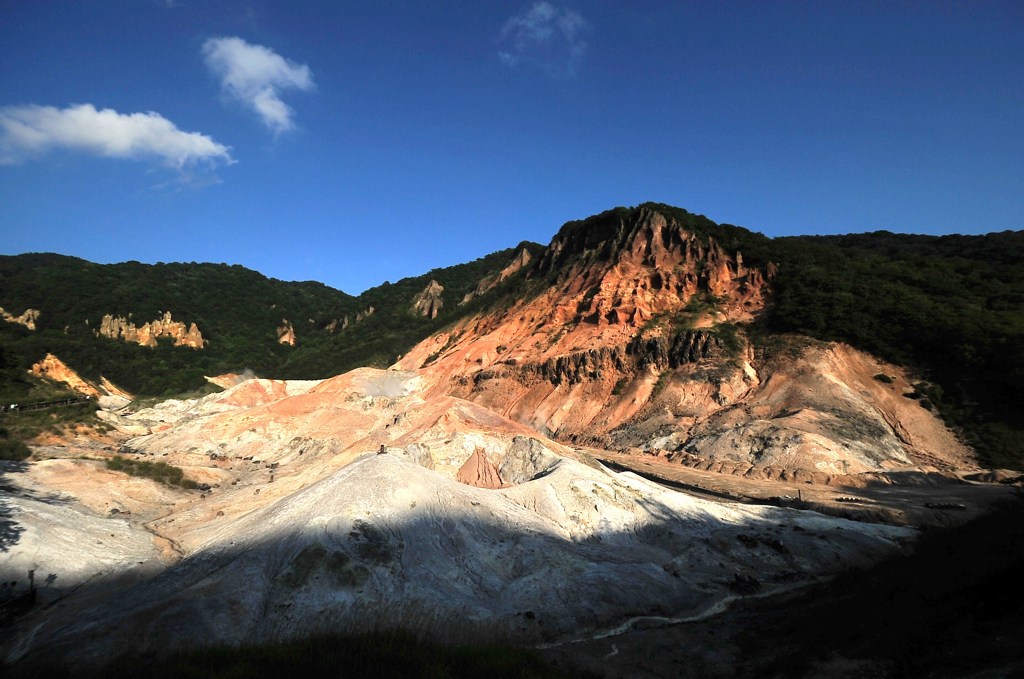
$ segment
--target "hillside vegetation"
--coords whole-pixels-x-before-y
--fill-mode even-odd
[[[250,369],[260,375],[287,378],[323,378],[363,365],[384,367],[415,343],[464,311],[457,304],[484,276],[505,266],[516,250],[500,251],[469,263],[433,270],[423,275],[380,285],[354,297],[316,282],[282,282],[237,265],[213,264],[143,264],[136,262],[102,265],[51,253],[0,257],[0,306],[18,313],[30,308],[42,310],[35,332],[14,323],[0,322],[0,395],[11,401],[27,401],[36,383],[26,375],[28,368],[47,353],[56,354],[86,378],[96,380],[102,375],[137,395],[171,395],[202,388],[205,376]],[[138,325],[155,319],[164,311],[171,311],[175,320],[196,324],[209,344],[202,350],[174,346],[164,339],[152,348],[96,336],[103,315],[130,317]],[[410,312],[411,301],[433,279],[443,285],[444,313],[434,320]],[[293,325],[298,341],[295,347],[278,344],[276,330],[286,318]],[[349,327],[341,329],[346,316]]]
[[[770,238],[737,226],[719,223],[675,207],[649,202],[636,208],[618,208],[563,226],[560,234],[574,233],[576,249],[545,254],[543,246],[527,243],[463,264],[380,285],[355,297],[314,282],[285,283],[237,266],[210,264],[93,264],[80,259],[49,254],[0,257],[0,306],[15,314],[32,307],[43,311],[35,333],[13,323],[0,323],[0,377],[4,399],[27,395],[32,386],[24,371],[50,351],[90,379],[103,375],[137,394],[167,395],[200,388],[205,376],[250,368],[260,375],[287,378],[321,378],[364,365],[385,367],[423,338],[470,313],[498,311],[559,281],[579,257],[610,257],[614,253],[589,251],[586,243],[614,242],[616,228],[638,208],[655,209],[705,239],[711,238],[728,251],[741,250],[748,266],[777,265],[768,309],[758,322],[744,330],[758,341],[779,333],[798,333],[824,340],[839,340],[920,372],[924,379],[910,395],[924,407],[936,408],[992,466],[1021,467],[1024,462],[1024,429],[1019,422],[1024,393],[1024,231],[973,236],[917,236],[878,232],[847,236]],[[153,349],[94,336],[102,314],[129,315],[140,324],[168,309],[176,320],[197,324],[209,346],[201,351],[162,343]],[[458,304],[484,277],[503,268],[523,246],[535,256],[533,265],[467,305]],[[433,320],[411,312],[412,299],[433,279],[443,286],[443,312]],[[275,330],[285,318],[293,324],[299,343],[294,347],[278,344]]]
[[[877,232],[850,236],[782,238],[771,242],[772,257],[779,263],[773,303],[766,320],[768,331],[798,332],[827,340],[841,340],[898,364],[908,365],[920,370],[927,381],[916,389],[923,407],[936,406],[949,423],[962,430],[966,438],[991,466],[1021,467],[1024,457],[1024,432],[1019,414],[1024,406],[1024,232],[1007,232],[978,236],[916,236]]]

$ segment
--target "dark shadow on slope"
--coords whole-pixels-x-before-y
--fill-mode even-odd
[[[82,679],[170,679],[210,677],[255,679],[348,677],[359,679],[423,678],[552,679],[598,677],[594,674],[557,670],[536,651],[496,644],[452,646],[429,642],[408,633],[393,631],[353,635],[327,635],[287,642],[237,647],[220,647],[173,653],[163,657],[153,656],[121,658],[100,669],[72,673],[63,668],[38,666],[15,668],[11,677],[18,679],[60,679],[73,676]]]
[[[1015,666],[1016,676],[1024,675],[1024,609],[1019,600],[1020,574],[1024,572],[1024,501],[1009,502],[990,514],[958,528],[926,533],[911,556],[890,559],[870,569],[843,574],[782,612],[776,621],[764,620],[773,631],[775,661],[769,665],[770,672],[800,676],[842,658],[865,667],[873,666],[880,670],[876,676],[965,676],[992,667]],[[742,642],[752,655],[764,657],[767,640],[750,633]]]
[[[618,638],[562,647],[545,653],[559,667],[599,671],[606,677],[754,678],[771,677],[1024,677],[1024,609],[1018,601],[1020,573],[1024,571],[1024,501],[1006,502],[985,516],[953,529],[938,529],[927,532],[911,554],[892,557],[868,568],[848,571],[829,582],[759,600],[748,599],[706,623],[635,630]]]
[[[17,544],[24,530],[13,518],[14,512],[12,507],[5,497],[0,496],[0,553],[9,551],[13,546]]]
[[[652,501],[648,510],[665,518],[664,527],[602,532],[599,539],[566,540],[541,531],[509,528],[494,521],[489,512],[468,505],[458,517],[353,518],[344,513],[316,515],[318,528],[291,530],[270,539],[210,548],[140,583],[138,574],[89,583],[54,607],[36,610],[7,630],[5,653],[25,642],[29,649],[19,666],[82,669],[109,662],[118,652],[158,658],[183,648],[222,644],[249,644],[334,633],[350,636],[400,629],[419,639],[449,645],[494,643],[529,644],[610,628],[633,616],[697,613],[729,593],[735,563],[751,573],[758,568],[765,584],[792,578],[793,559],[778,558],[780,526],[793,514],[781,509],[760,521],[722,521],[709,516],[698,523],[696,532],[707,538],[696,542],[689,517]],[[788,535],[786,548],[797,553],[861,543],[854,530],[801,530]],[[878,559],[887,549],[863,544],[865,558]],[[705,573],[699,587],[687,577],[688,573]]]
[[[0,461],[0,553],[7,552],[17,544],[24,529],[16,520],[16,510],[10,501],[11,498],[23,498],[52,505],[68,504],[68,498],[58,493],[52,493],[42,494],[18,485],[16,479],[8,477],[12,474],[24,473],[28,468],[28,463],[24,461]]]

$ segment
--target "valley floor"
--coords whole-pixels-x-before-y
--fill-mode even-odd
[[[853,487],[749,478],[686,467],[654,456],[578,450],[583,459],[596,459],[614,471],[629,471],[652,482],[732,512],[734,507],[771,504],[799,512],[787,513],[786,546],[817,530],[798,517],[824,514],[866,523],[921,527],[927,536],[918,554],[941,554],[941,558],[902,557],[823,585],[801,575],[790,587],[740,574],[744,558],[759,560],[757,549],[772,555],[770,535],[741,524],[720,526],[719,549],[740,554],[702,587],[719,588],[704,609],[715,612],[692,622],[672,624],[672,604],[623,626],[629,615],[582,635],[562,632],[543,651],[550,664],[570,675],[582,673],[612,677],[878,676],[912,676],[911,670],[922,668],[939,676],[960,676],[990,667],[1024,671],[1014,660],[1024,656],[1020,631],[1024,626],[1019,607],[1000,608],[993,602],[1019,586],[1006,572],[1020,572],[1024,520],[1019,509],[999,509],[1021,495],[1017,486],[943,474],[893,474]],[[4,579],[25,587],[25,571],[35,568],[38,604],[22,621],[11,615],[8,631],[19,643],[34,644],[32,629],[52,617],[70,620],[144,584],[186,557],[168,516],[202,516],[216,524],[206,494],[176,490],[147,479],[126,477],[105,468],[104,461],[114,457],[121,441],[116,437],[98,440],[78,437],[36,448],[36,462],[5,463],[0,478],[0,564]],[[908,638],[919,655],[953,647],[942,621],[960,631],[954,650],[966,665],[930,665],[904,656],[904,651],[870,639]],[[244,487],[267,473],[256,469],[239,476]],[[928,543],[938,526],[952,526],[952,533]],[[256,577],[251,564],[239,570],[243,578]],[[837,559],[856,555],[831,545]],[[473,489],[476,499],[500,491]],[[976,566],[987,561],[996,570],[979,572]],[[493,557],[478,552],[471,558],[485,561]],[[989,559],[985,549],[1005,556]],[[600,630],[616,632],[598,639]]]

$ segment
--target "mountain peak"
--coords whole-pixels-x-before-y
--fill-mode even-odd
[[[633,208],[616,208],[583,220],[566,223],[555,237],[536,266],[536,273],[555,277],[569,296],[582,294],[578,305],[586,320],[595,323],[607,322],[640,324],[656,314],[681,310],[697,295],[704,295],[723,306],[722,310],[728,320],[746,320],[762,308],[772,267],[749,267],[738,249],[727,249],[715,238],[720,230],[726,242],[737,242],[737,232],[745,232],[735,227],[720,227],[704,217],[655,203],[646,203]]]

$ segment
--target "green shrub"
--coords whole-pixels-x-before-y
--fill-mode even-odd
[[[666,370],[660,373],[657,381],[652,389],[651,398],[652,400],[658,396],[667,386],[674,372],[670,370]]]
[[[0,438],[0,460],[17,461],[26,459],[31,455],[31,451],[26,444],[20,441],[6,438]]]
[[[130,475],[149,478],[168,485],[189,489],[199,488],[199,484],[192,480],[184,477],[184,473],[181,468],[162,462],[153,462],[126,458],[122,456],[115,456],[114,458],[107,460],[106,464],[109,469],[116,471],[121,471]]]
[[[743,341],[739,335],[737,326],[732,323],[722,323],[717,325],[712,329],[719,340],[726,354],[731,357],[736,357],[743,348]]]

